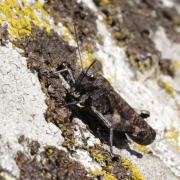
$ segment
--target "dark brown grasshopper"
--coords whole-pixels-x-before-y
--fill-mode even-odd
[[[71,109],[73,117],[75,116],[82,117],[87,120],[89,124],[94,124],[97,126],[107,130],[108,129],[110,133],[109,140],[111,153],[112,153],[113,137],[113,132],[120,132],[127,135],[134,141],[138,143],[143,145],[147,145],[153,142],[156,136],[155,130],[149,126],[147,122],[143,119],[148,117],[149,115],[145,113],[138,114],[113,88],[107,80],[101,75],[97,73],[98,61],[95,60],[86,70],[82,70],[78,78],[75,78],[69,65],[65,63],[61,64],[57,73],[66,81],[68,85],[67,90],[67,99],[66,97],[67,106]],[[78,47],[79,49],[78,39],[77,41]],[[78,49],[78,53],[80,50]],[[80,53],[79,54],[81,59]]]

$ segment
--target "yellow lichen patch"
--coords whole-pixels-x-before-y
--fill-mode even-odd
[[[169,143],[177,150],[180,151],[180,146],[178,145],[179,133],[174,127],[169,128],[166,132],[165,135],[164,135],[167,140],[168,138]]]
[[[112,1],[110,0],[100,0],[100,5],[106,5],[110,3]]]
[[[127,52],[129,53],[129,57],[130,63],[133,68],[138,70],[143,73],[144,73],[151,68],[152,68],[152,61],[153,61],[152,57],[148,57],[147,55],[147,57],[143,57],[143,58],[138,55],[139,54],[132,52],[134,53],[131,53]]]
[[[46,28],[47,31],[50,31],[50,26],[48,22],[47,16],[48,16],[47,12],[44,10],[42,4],[39,2],[37,2],[33,4],[29,4],[24,0],[20,1],[14,0],[2,0],[4,1],[0,1],[0,23],[8,23],[9,25],[9,33],[14,37],[18,37],[30,34],[32,29],[32,26],[33,24],[37,26],[43,28],[41,27]],[[37,15],[39,14],[40,16]],[[41,19],[40,17],[41,15]]]
[[[0,24],[2,24],[2,20],[3,20],[1,16],[0,17]]]
[[[175,61],[175,68],[180,68],[180,61]]]
[[[113,168],[113,166],[112,165],[107,165],[106,167],[108,170],[112,170]]]
[[[96,144],[95,147],[91,146],[93,147],[89,147],[89,151],[92,158],[100,164],[101,166],[106,167],[106,169],[107,171],[107,169],[110,170],[111,165],[110,167],[109,165],[111,164],[107,164],[103,161],[107,160],[106,153],[105,155],[101,146],[103,145],[100,144]],[[107,168],[107,165],[109,167]],[[112,166],[111,170],[113,168]]]
[[[152,152],[150,148],[149,147],[137,144],[135,144],[134,147],[139,151],[143,153],[147,153],[145,154],[150,153]]]
[[[112,37],[117,40],[116,45],[120,47],[122,47],[126,46],[127,42],[126,43],[127,39],[131,38],[130,37],[129,33],[115,32],[113,34],[112,32]]]
[[[112,84],[114,78],[109,76],[106,77],[106,78],[109,83]]]
[[[100,176],[104,177],[105,180],[117,180],[117,178],[111,174],[109,173],[104,170],[100,171],[91,171],[92,175],[95,176]]]
[[[176,25],[180,25],[180,17],[178,16],[174,16],[173,19],[174,24]]]
[[[134,180],[145,180],[144,176],[140,173],[136,166],[130,162],[130,161],[126,159],[122,159],[122,164],[125,168],[130,169],[130,170],[132,174],[131,173],[131,178]]]
[[[63,27],[63,38],[65,41],[69,41],[74,39],[72,35],[68,29],[69,28]]]
[[[104,159],[103,155],[100,151],[96,151],[95,149],[91,151],[91,154],[92,156],[97,162],[102,163],[103,163]]]
[[[7,172],[6,171],[2,171],[1,173],[0,171],[0,179],[7,180],[16,180],[16,178],[11,175]]]
[[[167,82],[162,81],[160,82],[159,83],[160,87],[164,89],[168,94],[173,95],[174,94],[174,90],[172,86]]]
[[[83,63],[82,61],[83,65],[84,69],[85,68],[89,67],[91,63],[95,60],[95,56],[92,54],[94,53],[87,50],[84,50],[82,53],[82,59]]]
[[[40,81],[42,91],[46,94],[47,97],[48,95],[48,91],[46,86],[45,81]],[[30,68],[30,65],[28,63],[28,68]]]
[[[97,42],[101,45],[102,45],[104,44],[104,40],[102,35],[98,34],[96,40],[97,38]]]

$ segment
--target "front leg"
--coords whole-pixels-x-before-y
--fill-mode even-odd
[[[53,73],[58,74],[60,75],[60,73],[62,77],[67,81],[68,81],[67,78],[68,75],[70,79],[70,83],[71,81],[74,85],[76,82],[74,76],[71,69],[70,69],[66,63],[62,63],[60,67],[60,70],[59,70]],[[67,73],[65,74],[63,76],[63,73]]]

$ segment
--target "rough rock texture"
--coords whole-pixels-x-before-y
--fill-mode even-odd
[[[40,153],[40,157],[36,156],[32,158],[27,157],[23,152],[18,152],[15,159],[18,166],[20,170],[20,175],[19,179],[25,180],[24,179],[34,180],[41,179],[43,180],[48,179],[46,180],[57,179],[62,180],[67,179],[71,180],[72,179],[78,180],[79,179],[92,179],[89,174],[89,177],[87,173],[87,172],[82,165],[75,161],[72,161],[68,156],[68,154],[61,150],[59,150],[54,147],[45,147],[44,151]]]
[[[46,115],[47,121],[52,122],[60,128],[65,141],[64,141],[63,145],[70,150],[76,151],[76,145],[78,149],[78,147],[75,143],[75,131],[76,129],[74,121],[72,121],[74,117],[78,117],[82,118],[86,123],[87,121],[86,117],[83,113],[79,114],[78,109],[72,110],[68,105],[68,100],[70,95],[65,88],[62,80],[59,76],[58,71],[63,70],[63,62],[69,68],[76,81],[80,73],[80,68],[76,61],[75,53],[75,49],[67,44],[64,40],[59,37],[57,33],[52,32],[47,34],[44,30],[37,29],[39,28],[35,28],[32,32],[32,36],[28,36],[13,43],[18,47],[24,49],[24,54],[28,59],[28,67],[33,71],[38,72],[38,76],[40,80],[41,84],[43,84],[43,89],[44,93],[48,96],[47,102],[48,108]],[[119,177],[124,178],[129,175],[126,175],[125,170],[121,164],[121,161],[117,159],[117,162],[112,160],[108,160],[108,158],[111,159],[109,152],[108,154],[109,157],[105,158],[106,163],[105,167],[111,164],[112,168],[112,172]],[[106,79],[101,76],[101,79],[104,80],[103,84],[108,91],[108,88],[115,93],[110,85]],[[72,79],[66,71],[63,76],[70,86],[72,83]],[[96,133],[97,129],[102,133],[105,129],[100,130],[100,125],[95,120],[91,118],[94,122],[93,123],[95,126],[94,130]],[[110,135],[106,129],[104,136],[107,137]],[[121,173],[113,169],[119,167],[119,171],[121,171]],[[117,143],[121,141],[120,139],[116,138]],[[92,121],[88,123],[91,127]],[[104,138],[101,133],[101,139]],[[102,102],[98,105],[102,106]],[[72,91],[73,87],[69,90]],[[81,93],[80,89],[78,93]],[[115,96],[119,96],[116,93]],[[85,146],[81,148],[86,148],[84,143]],[[123,136],[125,139],[127,137]],[[108,140],[105,142],[108,143]]]
[[[180,85],[179,36],[180,29],[179,24],[179,18],[180,9],[179,2],[175,0],[125,0],[76,0],[66,1],[48,0],[42,5],[39,1],[30,0],[26,1],[0,1],[0,80],[1,84],[0,97],[2,104],[0,112],[0,179],[16,178],[25,179],[77,179],[87,179],[92,177],[96,179],[171,179],[176,180],[180,175],[180,160],[179,156],[180,142],[180,94],[179,89]],[[109,131],[97,127],[97,123],[93,123],[94,128],[90,128],[84,116],[79,119],[75,118],[76,110],[72,110],[68,103],[79,99],[79,94],[73,88],[73,79],[71,73],[67,73],[64,68],[69,69],[76,80],[83,70],[78,60],[75,38],[78,38],[84,67],[86,67],[95,59],[102,63],[100,67],[96,66],[88,71],[89,78],[93,79],[91,70],[96,71],[96,68],[100,70],[99,77],[107,79],[102,86],[111,84],[116,94],[120,94],[138,114],[142,108],[150,111],[150,117],[147,121],[155,130],[157,135],[155,141],[149,146],[142,146],[135,143],[125,134],[115,135],[113,151],[121,158],[111,158],[108,145]],[[102,112],[107,110],[108,104],[104,97],[95,100],[95,106]],[[79,110],[83,109],[86,96],[83,96],[78,106]],[[96,97],[89,89],[85,91],[92,95]],[[77,30],[77,35],[74,31],[74,23]],[[134,132],[139,132],[137,126]],[[121,109],[127,109],[124,105]],[[126,117],[131,117],[128,113]],[[112,114],[108,115],[112,118]]]
[[[75,24],[78,34],[77,32],[77,37],[82,43],[82,47],[91,47],[89,43],[91,43],[93,49],[93,41],[95,40],[97,31],[96,24],[96,17],[93,12],[82,3],[78,3],[77,1],[71,0],[57,0],[53,1],[49,0],[45,2],[45,7],[50,13],[53,16],[56,23],[60,22],[67,26],[71,32],[74,32],[74,27],[73,27]]]

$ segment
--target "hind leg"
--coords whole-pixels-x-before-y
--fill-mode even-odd
[[[117,157],[117,155],[113,153],[113,134],[114,128],[113,119],[112,122],[109,120],[108,119],[110,118],[105,118],[107,117],[103,116],[103,114],[96,110],[95,107],[91,106],[91,109],[93,112],[98,118],[101,122],[101,124],[102,124],[108,128],[109,130],[109,138],[110,152],[112,157]]]

